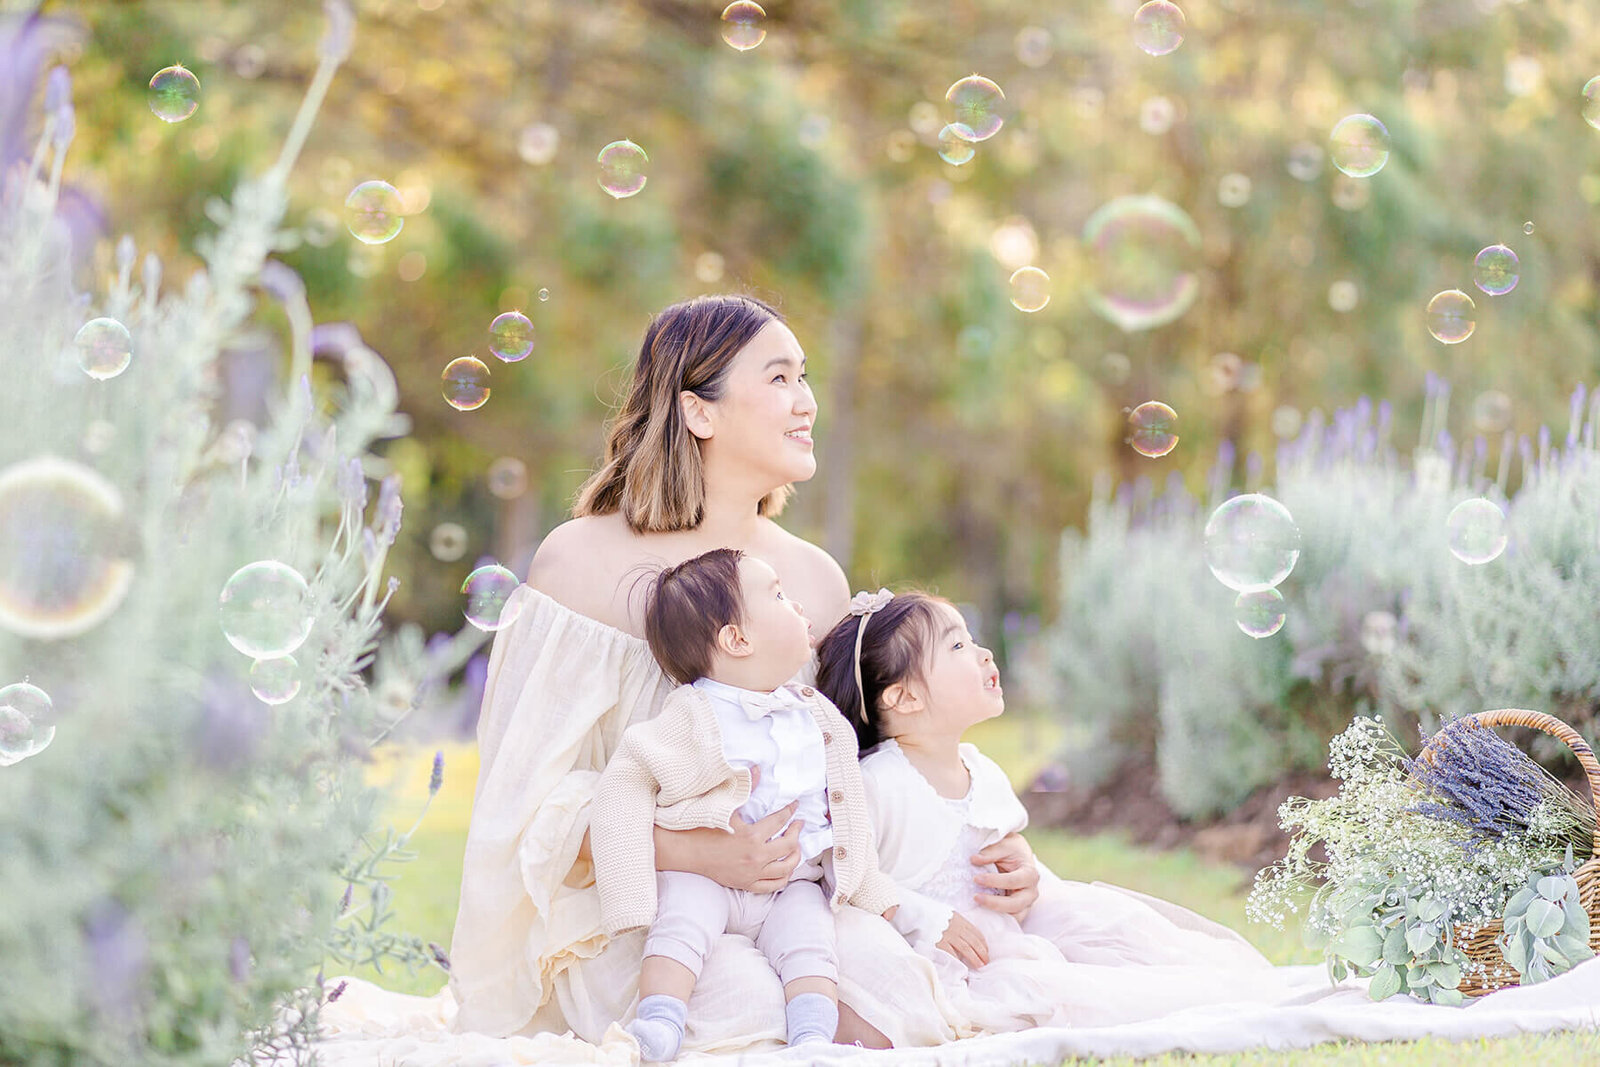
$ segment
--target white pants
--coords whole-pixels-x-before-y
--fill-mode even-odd
[[[835,919],[819,881],[793,880],[776,893],[764,894],[727,888],[701,875],[667,870],[657,874],[658,909],[656,918],[646,938],[644,955],[668,957],[689,969],[698,979],[706,957],[721,934],[730,933],[748,936],[768,959],[783,985],[801,977],[819,977],[838,982],[838,962],[835,938]]]

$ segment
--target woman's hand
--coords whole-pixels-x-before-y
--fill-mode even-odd
[[[937,947],[955,956],[970,968],[976,968],[986,965],[989,959],[987,941],[977,927],[958,912],[954,912],[942,938],[937,942]]]
[[[771,893],[783,889],[801,858],[798,839],[803,822],[797,819],[784,830],[784,824],[793,817],[798,805],[797,801],[753,823],[745,823],[736,813],[730,821],[731,834],[712,829],[672,831],[655,828],[657,869],[685,871],[700,874],[726,887],[760,893]]]
[[[1039,873],[1031,848],[1020,834],[1014,832],[972,856],[970,861],[975,865],[996,864],[997,872],[978,872],[974,880],[981,886],[1002,890],[999,894],[976,894],[975,899],[978,905],[1023,919],[1038,898]]]

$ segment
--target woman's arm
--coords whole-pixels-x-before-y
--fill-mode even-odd
[[[979,905],[1023,919],[1038,898],[1039,873],[1032,850],[1020,833],[1013,832],[972,856],[970,861],[975,865],[996,864],[997,873],[981,872],[975,875],[975,881],[983,886],[1002,890],[1002,894],[977,894],[976,901]]]

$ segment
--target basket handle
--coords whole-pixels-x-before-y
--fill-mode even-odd
[[[1576,756],[1589,781],[1591,794],[1591,802],[1600,812],[1600,763],[1591,747],[1575,729],[1556,717],[1539,711],[1508,708],[1486,711],[1469,716],[1485,726],[1506,725],[1528,727],[1553,736],[1568,746]],[[1593,838],[1594,855],[1600,858],[1600,824],[1596,825]]]

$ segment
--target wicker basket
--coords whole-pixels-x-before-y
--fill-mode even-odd
[[[1502,922],[1497,918],[1473,932],[1459,924],[1455,929],[1457,944],[1473,967],[1457,988],[1471,998],[1520,984],[1517,973],[1505,960],[1497,943],[1502,931]],[[1555,737],[1572,749],[1588,778],[1593,801],[1600,810],[1600,764],[1591,748],[1574,729],[1555,717],[1541,712],[1518,709],[1499,709],[1471,716],[1484,726],[1519,726],[1533,728]],[[1600,828],[1596,828],[1592,857],[1574,872],[1582,903],[1591,920],[1590,947],[1600,953]],[[1429,758],[1425,748],[1420,758]]]

